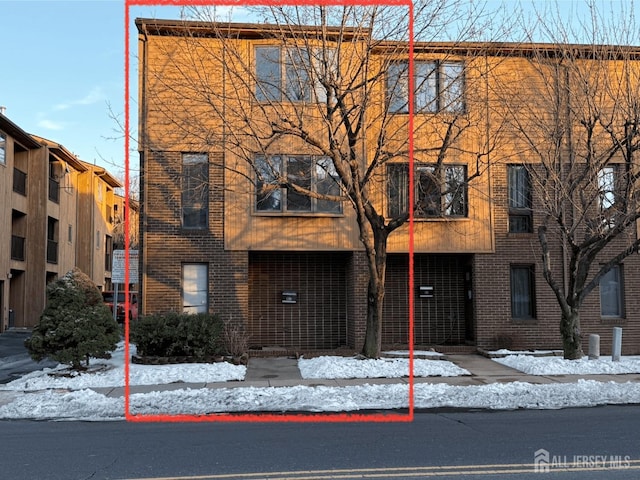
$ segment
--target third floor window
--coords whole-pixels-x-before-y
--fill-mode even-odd
[[[327,70],[333,66],[335,50],[315,48],[310,49],[294,47],[282,48],[278,46],[260,46],[255,48],[256,82],[255,98],[261,102],[292,102],[297,103],[317,101],[322,102],[326,97],[326,92],[320,83],[318,77],[327,76]]]
[[[391,113],[408,113],[409,89],[412,83],[414,93],[413,97],[415,113],[433,113],[440,112],[461,113],[465,112],[464,91],[464,64],[460,62],[416,61],[414,65],[414,77],[413,82],[409,82],[408,67],[408,62],[398,62],[390,63],[387,70],[386,85],[388,108]]]

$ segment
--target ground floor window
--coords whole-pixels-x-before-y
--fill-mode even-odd
[[[512,318],[517,319],[532,319],[536,317],[535,306],[535,277],[533,265],[512,265],[510,274],[511,294],[511,304]]]
[[[612,317],[619,318],[624,316],[623,307],[623,290],[622,269],[620,265],[616,265],[601,278],[599,282],[601,314],[602,317]]]
[[[208,265],[204,264],[182,264],[182,294],[183,312],[188,313],[206,313],[208,310]]]

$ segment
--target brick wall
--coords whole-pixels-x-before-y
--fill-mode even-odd
[[[537,234],[508,234],[508,220],[506,174],[505,165],[496,165],[493,170],[494,188],[495,254],[476,254],[473,261],[474,277],[474,303],[477,346],[486,349],[508,348],[515,349],[562,349],[562,343],[559,328],[561,315],[557,300],[542,274],[541,253]],[[628,354],[640,353],[640,256],[632,255],[623,262],[625,315],[624,319],[603,319],[600,315],[600,297],[598,288],[591,292],[581,308],[581,328],[585,353],[588,347],[588,334],[595,333],[601,335],[601,353],[610,353],[612,326],[623,326],[623,353]],[[521,265],[532,264],[535,270],[536,318],[531,320],[512,319],[510,296],[510,266],[515,264]],[[558,239],[549,234],[552,248],[551,265],[559,280],[562,266],[562,252]],[[534,232],[541,219],[537,216],[534,208]],[[610,257],[610,250],[600,255],[602,259]],[[611,246],[621,246],[622,239]],[[594,264],[591,275],[598,265]]]
[[[250,256],[249,269],[249,326],[250,342],[253,347],[275,346],[299,349],[330,349],[346,346],[347,290],[346,266],[350,254],[318,252],[310,253],[298,252],[252,252]],[[296,292],[296,303],[283,303],[281,294],[285,291]]]
[[[223,167],[220,157],[210,156],[209,177],[209,205],[208,228],[201,230],[181,229],[180,173],[181,169],[181,152],[149,152],[145,161],[145,187],[146,197],[143,202],[146,227],[142,240],[145,262],[143,286],[144,314],[172,311],[182,311],[181,280],[183,263],[200,263],[208,265],[209,277],[209,311],[235,321],[247,321],[248,276],[248,252],[224,251],[224,222]]]

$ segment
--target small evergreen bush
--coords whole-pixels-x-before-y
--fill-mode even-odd
[[[112,316],[110,309],[102,302],[102,295],[90,278],[77,268],[75,268],[47,286],[47,303],[37,326],[33,329],[32,336],[24,342],[32,358],[37,361],[47,357],[59,362],[69,364],[78,371],[82,368],[81,361],[85,360],[88,367],[90,357],[101,358],[110,358],[110,352],[114,350],[120,338],[119,326]]]
[[[205,313],[192,314],[170,312],[142,317],[130,325],[130,340],[136,345],[138,355],[144,357],[190,357],[196,360],[201,360],[222,354],[224,350],[221,337],[223,323],[217,315]]]

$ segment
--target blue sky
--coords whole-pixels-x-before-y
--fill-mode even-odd
[[[6,116],[26,131],[44,137],[62,144],[85,161],[105,166],[115,175],[122,176],[124,169],[124,135],[113,115],[124,125],[124,2],[120,0],[67,1],[59,0],[26,1],[0,0],[0,16],[2,23],[0,30],[0,44],[4,46],[0,64],[0,106],[6,106]],[[130,8],[131,24],[136,17],[159,18],[179,18],[179,8],[164,6]],[[136,66],[136,33],[133,24],[130,29],[132,56],[130,66],[134,74]],[[560,0],[561,9],[570,12],[577,4],[573,0]],[[136,106],[137,85],[131,82],[132,106]],[[132,174],[136,168],[138,155],[134,152],[130,154]],[[616,10],[616,0],[602,3]],[[133,129],[137,118],[134,109],[131,118]],[[618,0],[621,5],[630,5],[627,0]],[[544,0],[538,0],[537,5],[544,5]]]

